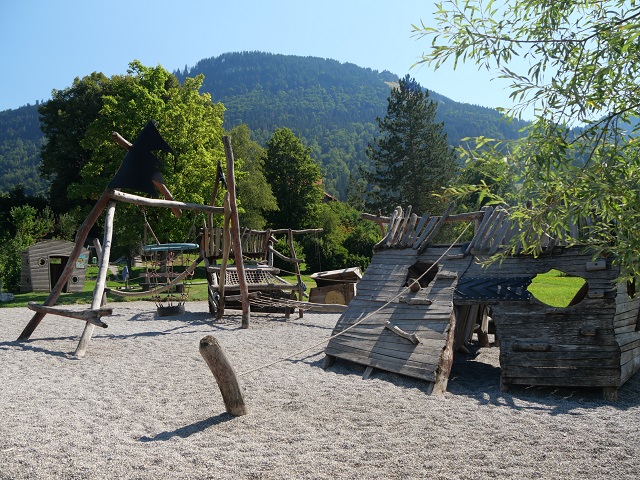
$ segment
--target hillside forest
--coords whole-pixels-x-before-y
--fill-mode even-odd
[[[16,253],[40,238],[71,238],[95,198],[118,168],[123,153],[108,138],[113,127],[132,141],[146,121],[153,117],[178,155],[162,157],[165,177],[183,201],[207,203],[217,165],[223,158],[220,137],[230,133],[236,153],[239,196],[244,227],[324,227],[325,233],[299,246],[311,271],[358,266],[365,269],[380,233],[376,225],[359,219],[365,197],[374,190],[369,173],[375,169],[374,154],[390,126],[384,123],[391,110],[391,93],[412,79],[326,59],[244,52],[226,54],[198,62],[195,66],[171,73],[159,67],[149,68],[132,61],[126,74],[108,78],[99,73],[77,80],[67,89],[53,92],[51,99],[41,104],[0,112],[0,218],[3,240],[0,255],[0,275],[6,288],[16,287]],[[505,122],[498,111],[455,102],[417,85],[428,114],[423,128],[432,129],[444,142],[444,156],[452,161],[450,173],[463,166],[452,148],[461,146],[467,137],[489,137],[501,140],[517,139],[524,122]],[[115,252],[131,257],[140,246],[141,226],[141,212],[126,208],[120,217]],[[157,229],[173,240],[184,234],[186,227],[159,213],[154,220],[163,227]],[[300,191],[285,191],[291,182],[278,184],[278,175],[299,170],[308,187]],[[478,181],[496,173],[465,168],[459,178]],[[287,211],[295,206],[301,209],[294,217]]]

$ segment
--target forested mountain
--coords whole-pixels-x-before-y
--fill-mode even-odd
[[[179,80],[201,74],[205,76],[203,90],[210,93],[214,101],[225,104],[225,126],[227,130],[242,123],[249,125],[255,140],[264,145],[277,127],[288,127],[303,139],[304,143],[312,148],[313,157],[322,164],[326,190],[344,200],[351,174],[357,174],[358,166],[366,162],[365,149],[377,134],[375,118],[385,116],[390,89],[398,80],[398,76],[387,71],[381,72],[329,59],[249,52],[227,54],[202,60],[192,67],[174,73]],[[43,139],[38,127],[37,106],[27,106],[0,112],[0,194],[21,183],[27,193],[41,193],[46,185],[38,175],[38,151]],[[456,102],[430,91],[430,98],[438,102],[437,121],[443,121],[450,144],[458,145],[463,137],[483,135],[494,138],[516,138],[523,122],[506,124],[499,113],[491,109]]]
[[[47,183],[39,177],[38,167],[40,162],[39,152],[44,139],[39,127],[38,115],[36,106],[26,106],[13,110],[0,111],[0,193],[7,192],[20,184],[24,187],[24,191],[29,194],[45,194],[47,189]]]
[[[377,133],[375,117],[384,117],[391,88],[398,82],[398,76],[387,71],[381,72],[329,59],[283,55],[255,52],[226,53],[218,57],[203,59],[194,66],[174,73],[180,80],[200,74],[205,76],[203,89],[211,94],[214,101],[223,103],[227,109],[225,119],[227,129],[246,122],[259,143],[264,144],[276,127],[287,127],[303,138],[323,167],[325,178],[325,190],[344,200],[351,173],[357,174],[358,166],[366,162],[365,149]],[[497,139],[516,138],[524,123],[517,121],[507,124],[500,113],[493,109],[455,102],[434,92],[429,92],[430,98],[439,104],[436,121],[443,121],[450,145],[458,146],[462,138],[482,135]]]

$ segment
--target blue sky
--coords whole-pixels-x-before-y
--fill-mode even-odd
[[[254,0],[218,1],[112,0],[108,1],[80,0],[2,0],[0,7],[0,111],[49,99],[52,89],[63,89],[71,85],[74,79],[99,71],[109,76],[126,72],[129,62],[135,59],[148,66],[161,65],[169,71],[194,65],[199,60],[234,51],[255,51],[329,58],[381,71],[388,70],[400,76],[410,73],[422,86],[458,101],[491,107],[510,107],[506,85],[469,65],[454,71],[449,66],[436,71],[426,66],[410,68],[430,46],[428,40],[412,37],[411,24],[429,23],[435,9],[433,0],[327,0],[312,2],[305,0]]]

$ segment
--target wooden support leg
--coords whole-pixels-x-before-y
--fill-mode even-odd
[[[225,305],[225,293],[226,273],[230,252],[232,239],[230,232],[230,215],[228,210],[229,200],[229,193],[227,192],[224,197],[225,211],[222,235],[223,254],[219,272],[218,285],[219,301],[217,319],[221,320],[224,313]]]
[[[75,246],[70,255],[66,265],[60,277],[47,298],[43,303],[44,306],[53,306],[59,297],[64,287],[72,273],[77,259],[82,251],[85,242],[90,230],[102,212],[109,201],[111,191],[107,190],[101,196],[77,232]],[[27,340],[42,320],[46,313],[42,312],[36,312],[17,340]]]
[[[509,384],[505,383],[501,375],[500,382],[500,390],[503,392],[508,392],[510,388]]]
[[[481,318],[480,328],[478,332],[478,340],[481,347],[489,347],[490,345],[488,333],[488,329],[489,319],[487,309],[488,308],[484,307],[482,309],[482,320]]]
[[[336,359],[336,357],[331,355],[326,355],[324,360],[323,369],[325,370],[331,367],[335,363]]]
[[[248,328],[250,321],[250,307],[248,287],[246,279],[242,254],[241,240],[238,213],[237,208],[234,165],[234,158],[231,143],[231,138],[228,136],[224,136],[223,141],[225,152],[227,172],[227,191],[229,195],[229,213],[231,220],[231,229],[233,241],[235,262],[237,271],[240,290],[240,294],[242,297],[242,328]]]
[[[115,211],[115,202],[112,201],[108,203],[105,221],[103,245],[96,284],[94,290],[91,309],[99,309],[106,302],[104,297],[107,273],[108,271],[113,230],[113,222]],[[95,325],[87,322],[80,340],[75,352],[76,356],[81,357],[85,354],[94,329]]]
[[[214,337],[209,335],[201,339],[199,347],[200,353],[216,379],[222,395],[226,410],[230,414],[236,416],[246,415],[248,410],[245,404],[237,377],[233,367],[226,357],[223,348]]]
[[[618,388],[616,387],[603,387],[603,396],[606,401],[611,402],[617,402],[618,400]]]
[[[294,261],[294,267],[297,283],[298,300],[302,303],[303,297],[302,278],[301,276],[300,267],[295,250],[293,240],[293,233],[290,228],[288,231],[288,242],[290,250],[290,256]],[[299,318],[303,318],[304,312],[300,306],[298,310],[299,314]],[[293,297],[293,291],[292,294]]]

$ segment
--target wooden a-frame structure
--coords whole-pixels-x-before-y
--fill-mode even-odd
[[[150,150],[172,151],[160,136],[152,122],[148,122],[139,138],[132,144],[115,132],[111,135],[113,140],[128,151],[120,169],[108,187],[101,195],[77,232],[74,247],[64,270],[42,306],[31,302],[28,307],[36,312],[20,335],[18,341],[28,340],[47,313],[79,319],[87,322],[74,355],[81,357],[85,354],[95,326],[107,327],[100,317],[112,314],[111,308],[106,308],[106,280],[109,262],[116,202],[122,202],[145,206],[170,208],[177,217],[181,216],[183,209],[207,212],[211,220],[214,215],[224,215],[224,247],[223,264],[226,268],[232,241],[239,247],[234,250],[235,263],[238,271],[239,288],[242,301],[242,328],[248,328],[250,317],[250,307],[242,256],[235,187],[234,161],[230,137],[223,137],[226,160],[226,177],[227,189],[223,207],[213,206],[218,183],[212,197],[212,206],[175,201],[167,188],[157,167],[157,162],[151,155]],[[73,270],[75,263],[83,249],[91,228],[106,209],[103,244],[96,283],[90,308],[82,311],[54,306]],[[117,189],[119,185],[152,193],[151,189],[155,188],[163,195],[164,200],[148,198],[123,192]],[[156,291],[166,290],[184,278],[180,276]],[[190,268],[194,268],[203,260],[201,256]]]
[[[490,310],[500,348],[501,384],[504,389],[511,385],[528,385],[602,388],[606,398],[615,399],[619,387],[640,370],[640,296],[636,291],[637,281],[627,284],[619,282],[620,267],[610,258],[586,249],[584,245],[567,246],[561,236],[555,238],[545,235],[536,239],[544,249],[538,257],[521,253],[505,256],[502,261],[487,264],[487,260],[502,249],[521,228],[505,208],[484,207],[482,211],[455,215],[446,210],[441,216],[417,215],[397,207],[391,217],[362,216],[387,226],[384,238],[376,245],[371,263],[359,283],[357,293],[338,321],[325,351],[328,366],[337,357],[366,366],[365,377],[376,368],[429,381],[429,391],[442,394],[446,389],[454,354],[471,338],[477,323],[481,323],[479,337],[486,332],[486,311]],[[534,276],[555,268],[569,275],[583,278],[585,283],[566,308],[554,307],[538,301],[527,289]],[[475,226],[472,241],[457,245],[442,245],[433,242],[438,232],[447,222],[463,222]],[[578,219],[568,233],[573,239],[587,239],[591,232],[590,219]]]

